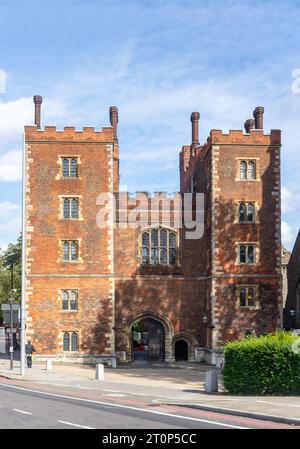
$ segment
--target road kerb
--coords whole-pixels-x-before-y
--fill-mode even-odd
[[[258,420],[269,421],[280,423],[290,424],[300,426],[300,419],[296,418],[290,418],[279,416],[253,412],[245,411],[242,410],[225,408],[198,404],[172,402],[168,402],[160,401],[161,404],[177,406],[190,408],[213,412],[226,414],[236,416],[240,416]]]

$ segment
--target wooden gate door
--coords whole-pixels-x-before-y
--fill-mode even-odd
[[[163,325],[156,321],[149,318],[149,360],[156,360],[163,361],[165,354],[165,334]]]

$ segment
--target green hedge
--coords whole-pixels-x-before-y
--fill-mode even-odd
[[[225,362],[223,372],[224,386],[227,391],[234,394],[240,394],[263,395],[263,394],[276,395],[284,394],[291,395],[295,395],[300,394],[300,354],[295,353],[292,349],[292,343],[297,339],[288,332],[276,332],[278,333],[257,337],[248,337],[243,340],[228,342],[224,347]]]

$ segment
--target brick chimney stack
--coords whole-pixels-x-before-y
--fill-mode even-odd
[[[255,120],[253,119],[249,119],[245,121],[244,125],[246,133],[249,133],[251,129],[254,129],[255,127]]]
[[[255,121],[255,129],[259,129],[262,130],[263,128],[263,121],[264,107],[260,106],[257,106],[253,112],[253,114]]]
[[[199,145],[199,125],[200,113],[198,112],[192,112],[191,116],[192,128],[192,147],[195,147]]]
[[[110,123],[114,130],[114,139],[115,143],[118,143],[117,131],[118,117],[118,108],[114,106],[111,106],[109,110],[110,118]]]
[[[41,108],[42,100],[43,102],[42,96],[36,95],[33,98],[33,99],[35,106],[35,122],[34,122],[37,127],[37,129],[40,129],[41,127]]]

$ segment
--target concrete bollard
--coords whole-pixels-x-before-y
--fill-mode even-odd
[[[95,379],[98,380],[104,380],[104,365],[102,364],[96,364],[96,368]]]
[[[112,368],[115,368],[113,369],[117,368],[117,359],[114,355],[112,358]]]
[[[46,362],[46,370],[52,370],[52,361],[51,359],[47,359]]]
[[[217,392],[218,390],[218,374],[216,370],[210,370],[206,372],[205,383],[205,391],[208,393]]]

